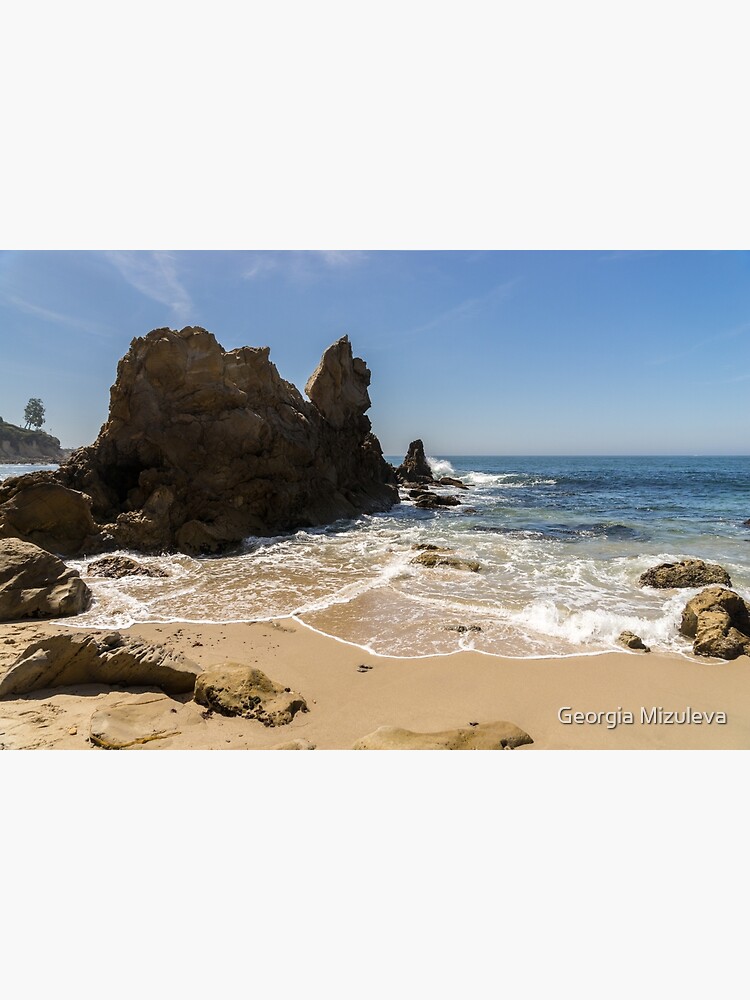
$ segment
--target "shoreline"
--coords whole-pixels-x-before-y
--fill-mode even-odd
[[[118,631],[163,645],[205,667],[232,660],[259,668],[272,679],[304,696],[310,711],[296,715],[289,725],[267,728],[257,721],[214,715],[207,719],[189,695],[168,698],[155,689],[92,685],[43,690],[0,702],[0,744],[9,749],[33,748],[94,749],[88,739],[91,714],[117,706],[147,704],[160,700],[175,720],[173,735],[136,745],[131,749],[270,749],[290,741],[305,740],[319,749],[348,749],[380,726],[396,726],[419,732],[436,732],[505,720],[528,732],[535,742],[526,749],[750,749],[750,656],[730,661],[701,661],[676,653],[595,652],[554,657],[514,658],[472,650],[413,657],[392,657],[366,652],[358,645],[324,634],[294,617],[230,624],[144,623]],[[81,629],[58,620],[0,624],[0,673],[30,642],[51,634],[78,632],[105,634],[112,629]],[[652,714],[655,707],[667,714],[689,710],[714,716],[710,722],[678,724],[661,722],[641,723],[641,708]],[[562,723],[559,717],[560,710],[602,715],[600,722]],[[620,721],[608,728],[618,714],[635,716],[632,723]],[[719,712],[727,715],[725,725],[715,721]]]

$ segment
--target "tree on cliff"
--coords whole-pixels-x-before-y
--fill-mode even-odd
[[[42,400],[38,398],[31,398],[28,402],[24,411],[25,427],[27,430],[31,427],[38,429],[45,423],[45,409]]]

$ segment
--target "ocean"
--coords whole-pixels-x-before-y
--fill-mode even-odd
[[[248,539],[239,555],[195,559],[184,555],[137,557],[168,571],[168,580],[132,577],[110,581],[87,576],[95,599],[89,611],[75,619],[75,625],[115,628],[146,621],[230,622],[294,615],[320,631],[359,645],[370,653],[403,656],[431,655],[469,647],[495,656],[534,657],[614,650],[619,632],[630,628],[655,650],[689,653],[690,644],[676,632],[681,612],[693,590],[658,591],[637,586],[640,573],[657,563],[694,557],[720,563],[729,571],[735,590],[750,599],[750,529],[742,523],[750,517],[750,457],[544,457],[440,456],[429,459],[436,474],[460,476],[471,489],[458,492],[464,505],[435,512],[419,510],[409,501],[388,512],[278,537]],[[458,558],[478,560],[480,572],[413,565],[416,545],[428,543],[450,548]],[[0,478],[39,467],[0,466]],[[71,561],[85,576],[88,559]],[[388,456],[397,465],[402,457]]]

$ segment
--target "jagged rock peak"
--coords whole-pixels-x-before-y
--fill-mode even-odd
[[[422,439],[416,439],[410,443],[407,453],[401,466],[396,470],[399,480],[403,482],[433,482],[434,478],[432,470],[426,458]]]
[[[35,496],[30,496],[31,481],[25,476],[0,486],[0,536],[23,537],[70,555],[116,547],[149,553],[177,549],[193,554],[220,551],[249,536],[274,534],[391,508],[399,500],[392,467],[387,464],[366,415],[370,374],[363,360],[354,357],[347,337],[329,347],[308,384],[311,402],[281,376],[269,358],[269,347],[244,347],[226,352],[211,333],[198,326],[180,330],[158,329],[134,340],[118,365],[116,381],[110,391],[110,414],[95,443],[74,453],[56,473],[35,473]],[[37,523],[42,487],[55,499],[54,509],[45,499],[44,524]],[[76,512],[75,532],[71,530],[67,509]]]
[[[319,411],[332,426],[340,428],[349,420],[362,416],[371,405],[368,390],[371,374],[363,359],[354,357],[348,336],[344,336],[327,348],[305,387],[306,394]]]

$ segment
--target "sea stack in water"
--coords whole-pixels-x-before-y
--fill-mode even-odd
[[[400,482],[421,483],[430,483],[434,482],[433,472],[427,461],[422,440],[418,439],[411,442],[403,462],[395,472]]]
[[[389,508],[399,501],[393,469],[385,461],[367,416],[370,373],[363,360],[354,357],[347,337],[329,347],[307,385],[308,403],[294,386],[283,379],[269,359],[269,349],[245,347],[226,352],[211,333],[197,326],[177,331],[161,328],[134,340],[118,366],[117,379],[111,390],[109,418],[95,443],[74,453],[58,471],[9,480],[0,489],[0,535],[20,537],[16,516],[3,516],[4,510],[24,508],[26,490],[52,484],[74,494],[69,501],[79,505],[82,494],[94,520],[79,527],[74,547],[64,519],[46,518],[45,543],[49,549],[70,554],[116,547],[152,552],[175,549],[191,553],[220,551],[248,536],[273,534]],[[24,522],[23,533],[30,538],[34,526]]]

